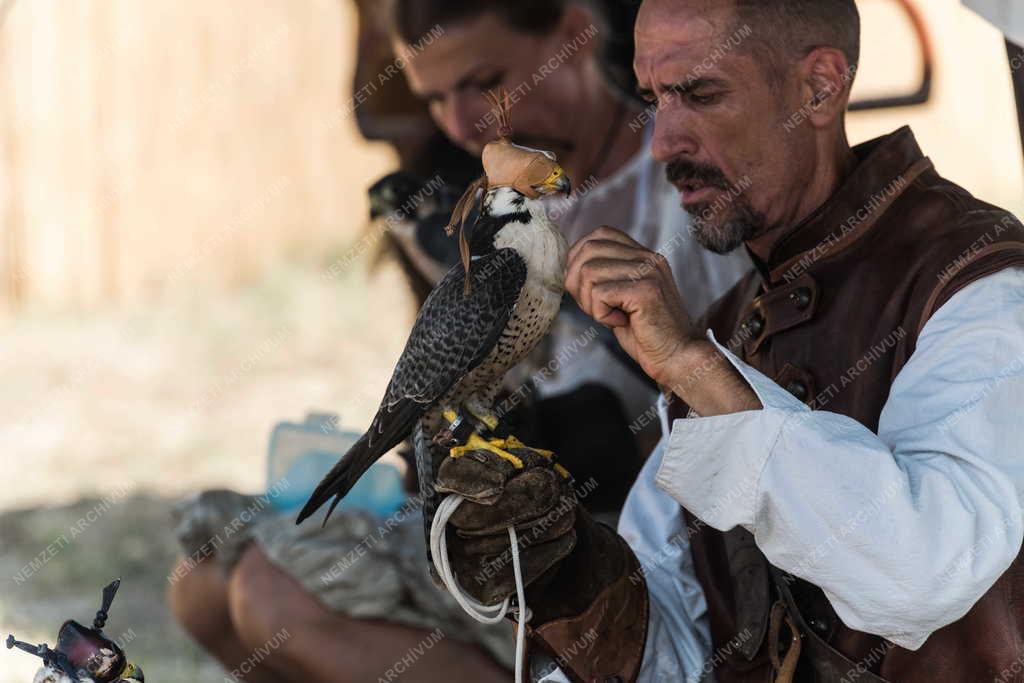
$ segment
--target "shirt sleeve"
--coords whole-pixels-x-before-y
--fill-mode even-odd
[[[723,531],[741,525],[753,533],[760,549],[774,565],[822,588],[842,621],[850,628],[882,636],[907,649],[918,649],[932,632],[961,618],[1015,560],[1024,537],[1021,503],[1024,479],[1024,426],[1019,407],[1024,404],[1024,269],[1014,268],[981,279],[956,294],[925,324],[912,357],[894,381],[876,434],[851,418],[822,410],[813,412],[772,381],[738,359],[711,338],[758,395],[764,409],[713,417],[675,420],[656,479],[657,485],[710,526]]]

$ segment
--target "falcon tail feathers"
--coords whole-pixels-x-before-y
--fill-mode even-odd
[[[382,456],[406,438],[423,412],[423,406],[407,400],[399,403],[391,413],[383,413],[383,407],[373,422],[371,427],[346,453],[332,468],[317,486],[296,519],[296,524],[300,524],[314,513],[327,501],[334,498],[324,520],[324,524],[339,503],[368,469]],[[383,427],[372,441],[370,435],[378,431],[379,426]]]
[[[300,523],[317,511],[328,499],[335,498],[324,520],[324,524],[336,506],[377,458],[370,451],[368,434],[364,434],[334,466],[318,485],[297,517],[296,524]]]

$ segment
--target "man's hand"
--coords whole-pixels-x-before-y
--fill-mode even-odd
[[[577,507],[567,480],[562,477],[541,457],[523,453],[524,459],[529,458],[527,467],[517,470],[509,462],[486,450],[476,450],[456,458],[447,458],[441,464],[435,486],[440,494],[454,493],[467,498],[449,519],[448,546],[452,567],[462,588],[475,599],[485,605],[497,604],[516,592],[508,526],[516,526],[525,586],[529,585],[570,553],[576,542],[575,523]]]
[[[693,327],[665,256],[644,247],[623,232],[603,225],[575,244],[568,254],[566,288],[584,312],[612,329],[621,346],[652,379],[678,396],[701,415],[706,417],[761,408],[761,404],[749,386],[722,354]]]
[[[611,328],[623,349],[640,364],[645,373],[661,385],[670,386],[673,382],[673,370],[679,367],[682,350],[696,338],[666,257],[644,247],[624,233],[614,228],[602,226],[576,243],[568,254],[566,289],[576,300],[582,310],[597,321]]]
[[[579,681],[635,681],[642,661],[648,621],[647,589],[642,568],[625,541],[608,528],[594,522],[578,503],[570,481],[556,471],[547,457],[512,448],[526,465],[519,470],[490,450],[478,449],[442,461],[435,486],[440,494],[459,494],[466,498],[450,517],[447,533],[449,561],[462,589],[484,605],[495,605],[516,591],[507,527],[513,524],[517,530],[522,573],[526,591],[526,605],[533,614],[525,633],[534,645],[557,657],[559,667]],[[602,642],[580,649],[580,633],[600,636]]]

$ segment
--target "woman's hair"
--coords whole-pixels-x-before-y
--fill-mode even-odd
[[[489,13],[496,14],[515,30],[531,35],[546,35],[555,29],[571,2],[584,5],[594,13],[599,31],[600,42],[599,63],[609,82],[627,100],[635,98],[636,83],[632,68],[634,50],[633,41],[633,30],[639,3],[635,0],[391,0],[390,17],[391,30],[405,43],[414,44],[440,27],[472,20]]]
[[[533,34],[545,34],[555,29],[565,10],[568,0],[393,0],[391,17],[393,28],[404,42],[412,44],[429,34],[435,27],[474,19],[488,13],[495,13],[516,30]]]

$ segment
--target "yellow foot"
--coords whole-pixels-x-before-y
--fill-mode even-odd
[[[509,451],[522,449],[530,451],[552,462],[552,467],[562,477],[568,479],[571,475],[564,467],[554,461],[554,453],[549,450],[530,447],[526,445],[517,438],[511,435],[505,438],[484,439],[474,432],[469,438],[465,445],[452,448],[450,452],[451,457],[460,457],[473,450],[487,450],[510,462],[517,469],[522,469],[524,465],[522,459]]]
[[[553,469],[564,478],[570,478],[570,473],[562,466],[553,460],[555,455],[553,451],[528,446],[524,444],[514,436],[510,435],[504,442],[504,447],[512,449],[526,449],[552,462]]]
[[[489,451],[508,461],[517,469],[523,469],[524,465],[521,459],[513,454],[504,449],[506,440],[500,439],[486,440],[474,432],[470,436],[465,445],[453,447],[450,451],[450,457],[457,458],[462,456],[469,452],[479,450],[484,450]]]

